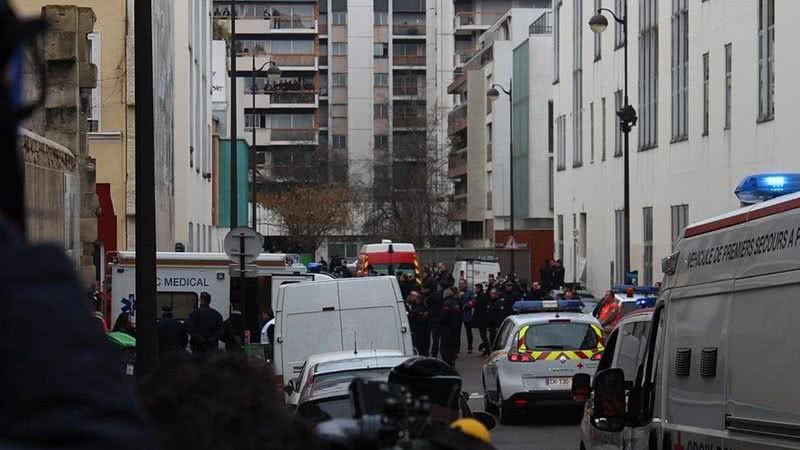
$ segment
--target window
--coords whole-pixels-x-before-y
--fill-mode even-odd
[[[373,56],[376,58],[387,58],[388,56],[388,43],[374,43],[374,52]]]
[[[616,281],[618,283],[624,283],[625,277],[624,258],[625,238],[624,209],[618,209],[614,211],[615,219],[615,253]]]
[[[337,12],[333,12],[332,15],[332,25],[346,25],[347,23],[347,12],[343,11],[339,11]]]
[[[486,162],[491,162],[493,157],[492,153],[493,131],[493,126],[491,123],[486,125],[486,140],[487,144],[486,149]]]
[[[189,316],[196,308],[199,297],[197,293],[193,292],[157,292],[157,303],[158,319],[162,318],[161,314],[164,306],[168,305],[172,307],[173,318],[180,320],[187,320]]]
[[[622,25],[614,21],[615,27],[615,50],[622,48],[625,42],[625,36],[624,31]],[[615,4],[614,9],[618,14],[625,16],[627,15],[627,0],[615,0]]]
[[[640,130],[638,134],[639,140],[639,149],[645,149],[654,148],[657,144],[658,66],[658,25],[657,18],[658,0],[643,0],[639,2],[640,24],[640,32],[639,45],[640,49],[639,68],[639,105],[640,117],[639,122]]]
[[[346,87],[347,85],[347,73],[333,73],[332,76],[332,86],[341,87]]]
[[[377,119],[383,119],[388,118],[388,104],[384,103],[380,104],[374,104],[374,118]]]
[[[643,207],[643,276],[642,281],[644,286],[651,286],[653,283],[653,207]]]
[[[598,342],[598,338],[591,324],[587,323],[552,321],[553,322],[525,326],[520,331],[520,336],[527,327],[523,341],[525,351],[549,351],[557,349],[594,350],[597,346]]]
[[[635,381],[639,364],[645,353],[646,341],[649,334],[649,321],[629,322],[620,328],[620,333],[617,337],[617,345],[616,356],[614,366],[623,369],[625,381],[633,383]]]
[[[388,73],[374,73],[374,83],[376,87],[387,87],[388,85]]]
[[[564,115],[557,117],[557,143],[558,147],[557,158],[557,170],[564,170],[566,167],[566,117]]]
[[[617,157],[622,156],[623,152],[623,141],[624,139],[620,124],[618,119],[615,123],[615,145],[614,156]],[[615,91],[615,111],[617,112],[621,110],[623,106],[623,94],[621,90]]]
[[[348,111],[347,104],[330,104],[331,118],[348,118]]]
[[[601,100],[601,160],[605,161],[606,157],[606,151],[607,147],[606,144],[607,136],[606,105],[606,99],[604,96]]]
[[[703,133],[702,131],[703,136],[707,136],[709,132],[709,52],[702,55],[703,61]]]
[[[345,43],[333,43],[332,46],[332,54],[335,56],[346,56],[347,54],[347,44]]]
[[[730,129],[731,125],[732,90],[732,46],[730,43],[725,46],[725,93],[724,97],[725,103],[724,129]]]
[[[548,191],[549,208],[552,212],[554,209],[554,158],[550,155],[548,158],[548,185],[549,193]]]
[[[558,1],[554,9],[553,18],[553,34],[554,56],[554,84],[559,83],[560,61],[560,15],[562,3],[562,0],[558,0]]]
[[[388,13],[383,11],[376,11],[374,14],[374,25],[378,26],[379,25],[388,25]]]
[[[346,148],[347,144],[347,136],[345,135],[332,135],[331,138],[331,144],[333,148]]]
[[[548,101],[548,153],[551,154],[554,152],[554,106],[553,101]]]
[[[687,0],[672,0],[672,53],[671,62],[672,84],[672,141],[679,141],[687,138],[688,134],[688,15]]]
[[[376,135],[374,136],[375,148],[378,149],[387,149],[389,145],[388,139],[388,135]]]
[[[681,205],[675,205],[671,206],[671,221],[672,243],[673,252],[676,248],[677,241],[680,237],[688,224],[688,210],[689,206],[686,203]]]
[[[492,349],[496,351],[505,349],[514,327],[514,323],[507,319],[502,325],[497,335]]]
[[[601,39],[602,33],[594,33],[594,60],[599,61],[602,56],[602,41]],[[596,14],[599,9],[602,8],[602,0],[594,0],[594,8],[591,15]]]
[[[589,110],[590,114],[590,163],[594,163],[595,147],[595,125],[594,102],[590,102],[590,106]]]
[[[98,82],[95,88],[91,89],[91,97],[90,106],[87,110],[88,132],[97,132],[101,131],[101,115],[102,98],[101,83]],[[101,80],[101,75],[100,71],[102,66],[101,59],[101,34],[97,32],[87,34],[88,41],[90,62],[96,66],[97,70],[97,80]]]
[[[582,40],[584,24],[582,20],[583,10],[581,1],[575,1],[573,11],[573,112],[572,116],[573,122],[573,167],[577,167],[582,166],[583,160],[583,150],[582,145],[583,141],[582,128],[583,123],[582,108]]]
[[[195,251],[193,246],[194,240],[194,226],[192,222],[189,222],[188,227],[188,233],[187,252],[191,252]]]
[[[558,241],[557,245],[558,255],[559,259],[564,259],[564,219],[563,215],[558,215],[557,217],[558,237]]]
[[[759,0],[759,18],[758,28],[759,62],[759,83],[758,87],[759,97],[759,120],[768,120],[774,117],[774,63],[775,51],[774,47],[775,35],[775,4],[774,0]]]

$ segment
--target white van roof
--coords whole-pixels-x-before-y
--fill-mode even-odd
[[[740,208],[727,213],[697,222],[689,225],[684,232],[684,237],[692,237],[762,218],[782,212],[794,209],[800,208],[800,192],[775,198],[771,200]]]
[[[180,252],[157,252],[156,257],[157,265],[162,266],[202,265],[204,263],[214,266],[226,266],[233,263],[225,253]],[[271,267],[289,267],[287,264],[287,255],[280,253],[262,253],[255,261],[256,266]],[[121,265],[135,265],[136,253],[133,251],[121,251],[117,253],[116,262]]]
[[[415,248],[413,244],[409,243],[393,243],[389,243],[369,244],[363,244],[361,251],[364,253],[370,253],[389,252],[389,246],[391,246],[394,252],[415,252]]]

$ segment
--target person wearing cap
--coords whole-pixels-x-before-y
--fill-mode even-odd
[[[200,297],[199,308],[195,309],[190,315],[187,321],[187,329],[191,338],[190,344],[192,352],[202,353],[217,350],[219,340],[222,338],[223,326],[223,320],[221,314],[216,310],[210,306],[211,300],[211,296],[206,292],[201,292]]]

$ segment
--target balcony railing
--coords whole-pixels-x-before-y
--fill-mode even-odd
[[[415,55],[411,56],[403,55],[394,55],[393,60],[394,65],[399,66],[426,66],[426,56],[424,55],[419,56]]]
[[[400,36],[420,36],[424,37],[426,34],[426,24],[410,24],[404,23],[402,24],[393,24],[393,34]]]
[[[426,123],[426,118],[424,114],[420,115],[394,115],[394,127],[425,127]]]
[[[425,87],[417,84],[394,84],[393,89],[393,94],[396,96],[425,96]]]
[[[271,93],[271,104],[315,104],[315,91],[281,91]]]
[[[448,208],[448,215],[451,220],[457,221],[466,220],[467,212],[467,199],[454,199],[449,202]]]
[[[477,49],[463,49],[459,50],[454,53],[454,66],[457,67],[462,66],[468,62],[471,58],[477,54]]]
[[[273,61],[279,66],[314,66],[316,55],[312,54],[272,54],[271,56]]]
[[[496,22],[501,17],[506,13],[494,12],[458,12],[454,18],[454,27],[457,29],[468,27],[475,29],[483,28],[487,28]]]
[[[465,103],[454,108],[448,115],[448,134],[452,135],[457,133],[467,127],[467,104]]]
[[[311,30],[315,29],[315,25],[316,21],[314,17],[293,15],[289,16],[277,16],[273,15],[271,19],[271,30],[295,30],[306,29]]]
[[[293,93],[298,92],[314,92],[314,86],[313,82],[309,80],[297,81],[289,81],[285,80],[273,82],[264,80],[256,77],[255,92],[257,94]],[[252,94],[253,90],[250,79],[248,78],[245,83],[245,94]]]
[[[545,35],[552,34],[552,12],[545,12],[534,21],[529,27],[529,35]]]
[[[452,153],[448,156],[448,177],[453,178],[460,177],[466,175],[467,171],[467,154],[464,150],[460,152]]]
[[[316,129],[281,128],[272,128],[270,137],[271,141],[281,141],[302,142],[315,143],[318,138],[318,130]]]

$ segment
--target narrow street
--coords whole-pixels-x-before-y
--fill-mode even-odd
[[[498,450],[568,450],[575,450],[579,448],[579,427],[574,411],[550,410],[534,411],[514,426],[505,426],[498,424],[492,432],[493,443]],[[470,407],[475,411],[484,410],[483,395],[481,384],[481,369],[484,359],[475,353],[469,355],[466,351],[466,338],[462,329],[462,351],[456,363],[458,369],[464,379],[464,391],[471,394]],[[476,348],[479,341],[477,330],[473,333],[476,340]]]

